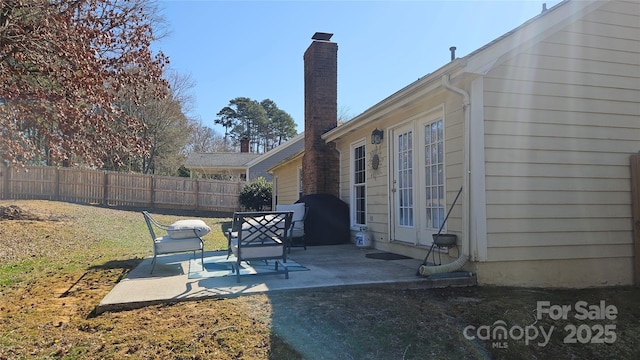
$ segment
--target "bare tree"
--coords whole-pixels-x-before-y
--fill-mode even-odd
[[[200,122],[192,124],[192,130],[187,149],[187,154],[193,152],[205,153],[216,152],[228,152],[232,150],[226,143],[223,136],[215,132],[215,130],[209,127],[205,126]]]
[[[23,163],[31,160],[56,165],[70,166],[76,164],[101,166],[109,155],[114,155],[110,162],[122,164],[121,153],[129,157],[145,153],[151,145],[142,134],[144,123],[114,105],[122,89],[137,84],[144,84],[153,88],[153,98],[162,100],[167,94],[166,82],[162,78],[163,68],[169,61],[162,53],[153,56],[149,44],[156,38],[153,29],[159,18],[154,2],[143,0],[8,0],[0,2],[0,155],[6,162]],[[140,103],[147,90],[135,88],[129,95],[134,103]]]

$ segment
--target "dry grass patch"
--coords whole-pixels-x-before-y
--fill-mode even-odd
[[[0,221],[0,359],[122,359],[373,359],[466,359],[485,358],[510,359],[572,358],[579,359],[599,358],[640,359],[640,289],[634,288],[567,290],[524,289],[483,287],[452,289],[410,289],[390,285],[290,291],[151,306],[129,311],[109,312],[94,316],[93,310],[103,297],[143,258],[151,255],[150,237],[140,212],[44,201],[1,201],[0,206],[15,205],[38,218]],[[514,340],[506,340],[506,348],[496,348],[491,341],[471,340],[464,337],[464,327],[490,325],[501,319],[510,325],[532,325],[537,301],[548,301],[552,304],[573,304],[580,299],[595,304],[602,300],[617,307],[619,316],[613,321],[539,321],[538,325],[550,326],[615,324],[617,340],[610,344],[564,344],[564,330],[557,330],[548,345],[543,347]],[[229,226],[229,218],[207,214],[196,214],[214,229],[204,238],[206,250],[223,249],[227,244],[221,230]],[[159,221],[166,223],[195,214],[154,214]]]
[[[95,359],[146,358],[201,359],[232,359],[299,358],[295,351],[272,335],[269,322],[269,301],[264,296],[216,301],[207,301],[148,307],[143,309],[92,316],[95,306],[142,258],[151,255],[150,239],[142,216],[139,212],[43,201],[18,201],[14,202],[0,202],[0,206],[19,206],[22,214],[38,214],[28,220],[20,219],[4,220],[0,222],[0,304],[0,359],[40,358]],[[221,232],[205,237],[205,248],[212,250],[227,245]],[[229,218],[202,218],[216,230],[222,230]],[[156,216],[162,221],[170,222],[185,216],[164,214]],[[257,308],[262,315],[255,317],[246,310]],[[247,301],[256,302],[248,307]]]

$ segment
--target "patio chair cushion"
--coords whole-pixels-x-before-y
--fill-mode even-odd
[[[291,231],[291,237],[296,238],[303,237],[305,234],[304,230],[304,226],[298,227],[294,225]]]
[[[154,241],[155,249],[156,253],[161,254],[175,253],[176,252],[192,251],[195,249],[202,250],[202,244],[201,240],[197,237],[186,238],[182,238],[177,241],[169,235],[164,235],[166,236],[156,238]]]
[[[276,206],[276,210],[279,211],[293,211],[292,222],[300,222],[304,219],[305,211],[305,204],[303,203],[297,203],[293,204],[279,204]]]
[[[257,246],[253,245],[244,245],[247,243],[243,242],[241,249],[242,253],[242,258],[252,259],[267,258],[273,258],[282,257],[284,251],[282,242],[274,238],[272,245],[263,245]],[[237,238],[231,240],[231,250],[234,256],[238,257],[238,249]]]
[[[303,203],[297,203],[293,204],[280,204],[276,206],[277,211],[293,211],[291,232],[290,236],[294,238],[302,237],[305,235],[304,224],[305,215],[306,209],[306,205]]]
[[[201,237],[209,233],[211,229],[204,221],[195,219],[188,220],[179,220],[175,222],[167,227],[167,231],[170,237],[174,239],[186,239],[196,237]]]

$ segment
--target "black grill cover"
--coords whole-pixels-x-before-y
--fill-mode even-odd
[[[347,204],[335,196],[328,194],[315,194],[311,195],[306,195],[296,202],[301,203],[305,203],[308,208],[308,212],[305,221],[305,240],[308,245],[333,245],[347,243],[350,241],[350,223],[349,208]]]

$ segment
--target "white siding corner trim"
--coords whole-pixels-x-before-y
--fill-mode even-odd
[[[470,109],[471,113],[470,128],[470,162],[471,212],[470,237],[475,245],[472,247],[471,256],[473,261],[487,261],[488,256],[487,229],[486,199],[485,186],[485,163],[484,118],[483,77],[479,77],[472,82],[470,92]]]

